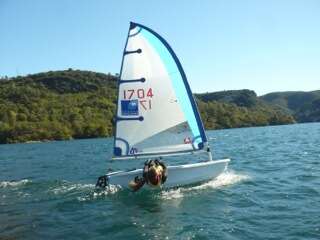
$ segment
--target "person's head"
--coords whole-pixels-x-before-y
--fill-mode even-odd
[[[149,183],[155,186],[157,186],[161,184],[162,178],[163,170],[161,166],[154,165],[150,167],[147,174],[148,180]]]

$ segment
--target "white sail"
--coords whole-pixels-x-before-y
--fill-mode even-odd
[[[207,142],[202,123],[194,100],[183,70],[179,61],[171,48],[165,40],[151,29],[139,24],[131,23],[126,45],[124,51],[120,75],[119,84],[118,104],[116,118],[116,129],[114,147],[114,157],[119,158],[155,155],[163,155],[198,151],[204,148]]]

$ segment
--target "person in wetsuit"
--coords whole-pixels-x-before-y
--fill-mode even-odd
[[[145,183],[153,187],[160,187],[166,181],[167,177],[167,169],[164,163],[158,160],[159,159],[153,159],[155,160],[150,160],[146,161],[144,166],[142,178],[137,176],[134,180],[129,183],[129,185],[132,189],[134,191],[138,191]]]

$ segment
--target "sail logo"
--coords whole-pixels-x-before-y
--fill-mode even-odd
[[[121,100],[121,114],[124,116],[132,116],[139,115],[138,100]]]
[[[138,101],[138,105],[140,105],[140,109],[145,110],[151,110],[152,108],[152,104],[153,92],[152,88],[145,89],[141,88],[137,89],[127,89],[123,90],[123,99],[126,100],[131,100],[132,98],[139,99],[134,101]]]

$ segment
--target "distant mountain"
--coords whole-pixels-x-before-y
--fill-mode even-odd
[[[216,101],[220,102],[231,103],[236,105],[240,107],[249,107],[249,108],[257,105],[259,101],[255,92],[251,90],[245,89],[243,90],[233,90],[223,91],[208,93],[199,94],[195,94],[198,99],[205,102]]]
[[[115,109],[116,90],[117,86],[116,80],[116,76],[86,71],[82,71],[69,69],[65,71],[53,71],[9,79],[3,79],[0,82],[0,143],[9,143],[30,141],[37,140],[55,140],[77,138],[86,138],[106,136],[112,135],[113,129],[112,121]]]
[[[320,90],[315,91],[305,92],[300,91],[288,92],[276,92],[267,94],[260,97],[263,100],[271,104],[276,105],[280,107],[285,111],[287,111],[293,115],[298,122],[313,122],[320,121]]]
[[[116,107],[117,85],[117,76],[99,73],[69,69],[64,71],[54,71],[11,78],[0,79],[0,143],[9,143],[39,140],[53,140],[110,136],[113,132],[113,118]],[[238,91],[227,91],[212,93],[196,94],[196,100],[206,129],[212,129],[287,124],[295,122],[294,118],[280,107],[267,103],[256,96],[255,92],[248,90],[240,90]],[[309,108],[313,113],[315,106],[311,104]]]
[[[205,126],[212,129],[221,128],[247,127],[254,126],[275,125],[293,123],[295,122],[294,118],[288,113],[280,108],[280,107],[269,104],[258,98],[255,92],[251,90],[243,89],[245,90],[232,90],[208,93],[195,94],[196,99],[198,99],[198,104]]]

